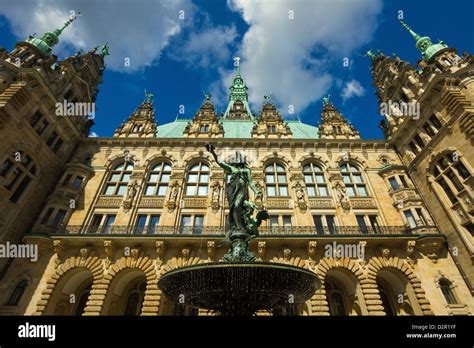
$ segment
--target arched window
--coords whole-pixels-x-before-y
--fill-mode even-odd
[[[324,172],[320,166],[312,163],[309,163],[303,167],[303,173],[308,195],[310,197],[325,197],[329,196],[327,185],[325,178]]]
[[[208,192],[208,185],[209,181],[210,169],[208,165],[202,162],[193,165],[189,170],[187,175],[185,196],[207,196]]]
[[[452,290],[452,283],[448,280],[442,277],[439,281],[439,285],[447,304],[457,304],[458,302],[456,299]]]
[[[365,197],[368,195],[366,185],[363,180],[362,173],[359,168],[355,165],[351,163],[345,163],[340,166],[340,170],[343,178],[343,182],[345,183],[347,193],[349,197],[354,197],[356,196]]]
[[[152,167],[149,174],[147,182],[146,190],[145,191],[145,195],[165,196],[166,194],[170,179],[171,171],[171,165],[164,162],[160,162]]]
[[[286,173],[285,168],[281,165],[275,162],[265,167],[265,180],[267,195],[268,197],[277,196],[288,196],[288,185]]]
[[[4,179],[4,187],[10,194],[9,200],[14,203],[17,202],[36,175],[36,165],[29,155],[20,150],[11,154],[3,163],[0,168],[0,174]]]
[[[436,181],[443,189],[451,203],[454,204],[457,202],[457,193],[466,189],[466,185],[464,182],[467,178],[471,177],[471,173],[463,163],[456,152],[452,152],[441,157],[435,164],[432,172]]]
[[[77,316],[81,316],[83,313],[86,307],[87,302],[90,294],[92,284],[89,284],[81,293],[79,297],[79,299],[76,306],[74,310],[74,315]]]
[[[344,316],[349,315],[344,300],[344,295],[341,289],[334,283],[330,281],[326,280],[325,283],[326,294],[329,307],[329,311],[331,316]]]
[[[6,304],[6,306],[17,306],[19,303],[28,285],[28,281],[25,279],[18,283],[13,291],[10,296]]]
[[[134,167],[132,163],[122,163],[115,166],[114,169],[110,173],[106,184],[104,190],[103,194],[108,195],[112,195],[123,196],[125,193],[133,171],[133,167]]]
[[[392,300],[390,292],[387,285],[381,279],[377,279],[377,284],[379,291],[380,296],[382,303],[382,305],[387,316],[397,316],[397,310]]]
[[[140,315],[145,293],[146,287],[146,282],[140,282],[128,292],[127,300],[124,311],[124,315],[129,316],[135,316]]]

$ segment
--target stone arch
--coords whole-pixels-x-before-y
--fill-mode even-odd
[[[85,311],[85,315],[100,315],[103,308],[107,293],[109,290],[110,285],[114,278],[123,270],[136,270],[141,271],[145,274],[147,284],[142,309],[141,315],[157,315],[158,308],[161,297],[161,291],[158,290],[157,283],[157,278],[158,278],[154,262],[147,256],[143,256],[133,255],[136,249],[132,249],[132,256],[123,256],[113,263],[104,274],[102,279],[98,282],[93,284],[91,291],[91,295],[95,295],[88,301]]]
[[[168,154],[165,151],[164,155],[163,153],[159,154],[155,154],[151,156],[145,160],[143,166],[148,170],[153,165],[160,162],[164,162],[168,163],[172,165],[172,167],[176,165],[177,161],[172,155]]]
[[[293,256],[288,258],[283,256],[277,256],[272,258],[269,262],[274,263],[278,263],[290,265],[306,269],[315,273],[318,277],[321,283],[321,279],[315,271],[313,267],[310,266],[307,260],[305,260],[298,256]],[[304,306],[308,315],[319,315],[317,310],[314,309],[319,303],[319,288],[309,300],[305,302]]]
[[[102,264],[100,260],[97,256],[89,256],[85,257],[79,256],[72,256],[66,260],[56,268],[55,272],[46,283],[46,288],[42,291],[42,295],[36,306],[36,310],[32,315],[43,315],[55,289],[60,279],[69,271],[78,268],[89,270],[92,274],[93,282],[92,288],[101,281],[103,273]]]
[[[261,167],[264,168],[271,163],[276,162],[284,165],[284,166],[287,171],[292,167],[291,162],[291,160],[289,159],[284,155],[275,151],[270,155],[266,156],[260,160]]]
[[[111,157],[106,160],[105,167],[107,172],[113,168],[116,165],[122,161],[125,161],[125,157],[129,154],[130,154],[130,158],[132,163],[133,163],[134,167],[139,163],[139,161],[136,156],[132,154],[129,152],[125,152],[118,154]]]
[[[320,289],[318,289],[312,299],[312,310],[315,315],[322,315],[326,316],[329,315],[329,306],[326,295],[326,290],[324,286],[324,281],[329,271],[340,269],[352,274],[360,285],[363,296],[360,300],[365,302],[362,307],[367,306],[366,303],[365,292],[366,290],[364,273],[358,261],[348,258],[335,259],[326,257],[321,259],[316,270],[316,272],[323,285]]]
[[[440,151],[435,152],[431,154],[429,159],[428,164],[426,169],[429,175],[431,175],[433,169],[436,162],[442,157],[450,153],[455,152],[458,154],[458,158],[464,157],[463,156],[463,155],[457,148],[452,146],[448,146],[448,147]],[[464,166],[465,165],[467,164],[463,162]]]
[[[212,167],[212,160],[211,155],[203,153],[201,154],[196,154],[186,158],[183,162],[183,167],[184,167],[186,171],[194,164],[201,161],[208,165],[210,167]]]
[[[320,165],[324,171],[328,170],[329,168],[329,161],[330,160],[326,159],[319,155],[315,155],[312,151],[309,155],[302,156],[298,162],[300,168],[304,168],[302,167],[307,164],[312,162],[313,163]]]
[[[346,155],[342,155],[338,157],[335,161],[336,165],[337,163],[337,168],[339,168],[341,164],[348,163],[352,163],[357,165],[364,172],[367,168],[367,161],[359,156],[347,152]],[[347,158],[347,160],[344,159]]]
[[[377,290],[377,295],[380,297],[376,281],[378,273],[383,269],[392,268],[398,271],[405,276],[412,287],[416,297],[417,304],[421,309],[422,315],[433,315],[429,301],[426,297],[426,294],[421,285],[421,281],[416,275],[406,261],[396,257],[385,258],[380,256],[378,257],[372,257],[367,265],[367,279],[371,281],[371,283],[375,285]],[[383,311],[382,301],[380,300],[381,311]]]

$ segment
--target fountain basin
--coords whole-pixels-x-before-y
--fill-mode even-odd
[[[158,282],[159,287],[169,299],[176,303],[182,303],[187,306],[217,311],[223,315],[251,315],[260,310],[272,310],[292,304],[302,303],[309,299],[320,285],[317,276],[311,271],[295,266],[276,263],[259,262],[243,263],[216,262],[195,265],[174,269],[164,274]]]

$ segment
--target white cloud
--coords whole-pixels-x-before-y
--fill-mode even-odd
[[[363,86],[356,80],[351,80],[346,83],[342,91],[341,95],[343,99],[343,101],[345,101],[355,96],[359,97],[364,95],[365,94],[365,90]]]
[[[88,50],[96,46],[108,42],[110,47],[110,55],[106,61],[108,67],[115,70],[133,72],[153,64],[160,56],[161,52],[168,44],[171,38],[181,32],[183,28],[189,25],[196,9],[190,0],[175,0],[171,1],[153,0],[111,0],[91,1],[61,0],[25,0],[5,1],[1,0],[0,15],[4,15],[11,23],[14,32],[21,40],[36,32],[39,37],[46,31],[61,27],[64,22],[69,16],[70,9],[81,12],[81,16],[61,35],[60,44],[54,49],[55,53],[64,52],[64,48],[71,45],[76,49]],[[130,58],[130,67],[124,67],[124,61],[126,57]],[[179,19],[180,11],[184,11],[185,19]]]
[[[97,133],[92,131],[91,133],[90,131],[89,137],[98,137],[98,134]]]
[[[220,66],[227,60],[231,59],[230,45],[233,43],[237,36],[237,31],[235,27],[215,26],[217,27],[209,27],[204,30],[196,32],[192,32],[188,38],[181,47],[174,48],[176,49],[169,54],[175,59],[188,62],[190,65],[204,68],[208,68],[210,66]]]
[[[311,103],[319,99],[330,87],[334,80],[326,66],[328,61],[333,58],[349,56],[354,50],[369,42],[376,27],[376,16],[381,10],[382,5],[380,0],[359,0],[345,1],[341,0],[295,1],[288,0],[268,1],[228,0],[228,6],[235,11],[239,11],[250,28],[245,34],[240,49],[242,72],[250,88],[250,99],[252,103],[260,104],[264,94],[272,92],[273,97],[280,103],[284,114],[289,105],[293,105],[297,113],[303,110]],[[223,78],[224,87],[228,87],[230,78]],[[293,11],[294,19],[289,19],[289,11]],[[227,75],[232,76],[233,72],[228,70]]]

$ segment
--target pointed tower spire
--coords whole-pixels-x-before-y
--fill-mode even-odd
[[[321,115],[321,121],[318,127],[321,138],[326,139],[360,139],[359,133],[341,113],[337,109],[333,103],[329,101],[330,95],[323,97],[323,109]]]
[[[429,62],[437,53],[449,47],[442,41],[438,41],[440,42],[434,45],[430,37],[426,36],[422,36],[413,31],[402,19],[399,19],[400,22],[405,29],[412,35],[416,42],[416,46],[420,51],[424,60]]]
[[[64,24],[61,28],[46,32],[41,38],[37,38],[31,35],[26,41],[28,43],[34,46],[39,50],[46,56],[50,55],[53,47],[59,43],[59,37],[66,28],[79,16],[80,16],[80,12],[76,13],[78,14],[73,14]]]
[[[254,119],[248,103],[248,88],[243,78],[240,73],[240,57],[235,57],[236,67],[236,75],[230,88],[229,103],[223,117],[227,119],[236,119],[243,120]]]

